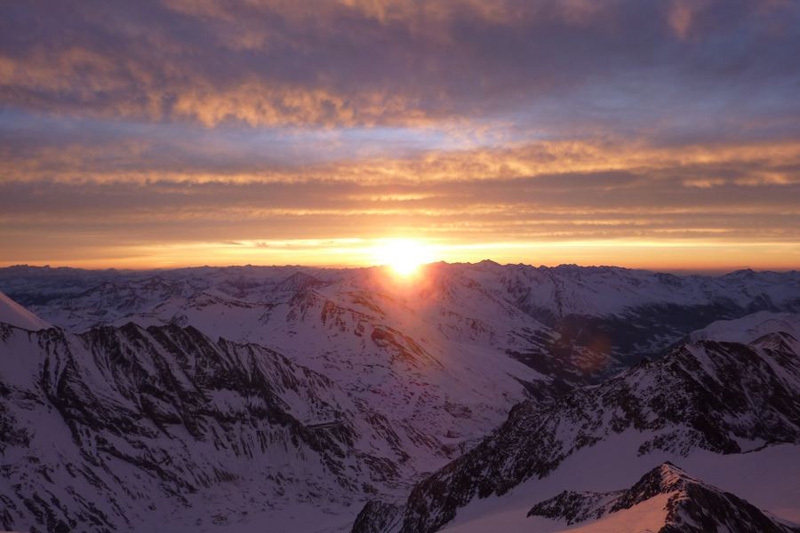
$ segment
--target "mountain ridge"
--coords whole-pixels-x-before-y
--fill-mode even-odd
[[[765,533],[792,533],[800,531],[800,526],[792,526],[775,520],[748,502],[690,476],[670,462],[665,462],[646,473],[629,489],[604,493],[593,493],[565,491],[550,499],[538,503],[531,508],[527,516],[541,516],[554,520],[562,520],[566,525],[583,524],[579,529],[588,532],[592,530],[592,523],[615,514],[632,514],[636,507],[661,495],[668,496],[663,508],[665,515],[662,523],[655,523],[658,533],[704,533],[714,531],[759,531]]]
[[[513,459],[503,477],[479,490],[506,494],[529,465],[516,464],[514,448],[528,431],[515,431],[508,421],[537,425],[537,414],[558,405],[574,411],[562,420],[565,433],[539,432],[553,457],[539,457],[535,472],[558,472],[564,460],[626,432],[650,431],[637,445],[636,454],[681,456],[686,450],[706,449],[725,454],[757,449],[768,442],[796,442],[792,389],[783,385],[798,347],[792,326],[800,300],[800,277],[795,273],[742,273],[727,279],[677,276],[607,267],[545,269],[485,262],[477,265],[431,265],[415,280],[396,280],[385,269],[325,270],[298,268],[210,268],[137,273],[36,270],[28,274],[0,269],[0,287],[25,296],[56,327],[36,332],[0,326],[0,395],[8,437],[5,470],[22,488],[8,492],[16,517],[36,516],[39,523],[76,520],[75,508],[101,521],[97,528],[119,527],[161,514],[158,502],[147,503],[148,483],[162,475],[170,491],[162,497],[182,510],[169,527],[178,531],[199,519],[203,530],[255,521],[257,516],[282,517],[283,528],[304,530],[325,515],[355,518],[357,509],[348,502],[383,501],[370,507],[384,515],[383,528],[401,525],[409,508],[398,505],[416,482],[480,449],[485,438],[506,427],[508,440],[492,454]],[[94,514],[76,496],[54,490],[85,470],[110,490],[121,509],[103,503]],[[36,417],[42,417],[69,444],[56,451],[38,436]],[[752,333],[746,345],[724,341],[744,327]],[[673,366],[654,382],[652,369],[665,367],[663,353],[672,353]],[[222,486],[238,487],[226,513]],[[132,476],[132,490],[120,489],[114,479]],[[765,400],[758,388],[790,391]],[[21,451],[27,438],[40,463]],[[256,468],[242,469],[242,461],[262,457]],[[252,478],[260,470],[268,484],[261,488]],[[626,368],[636,378],[626,382],[616,375]],[[722,421],[709,421],[702,411],[709,407]],[[601,416],[592,410],[593,403],[611,409]],[[194,508],[199,497],[216,503]],[[599,388],[612,384],[609,394],[597,396]],[[376,525],[367,512],[360,523]],[[27,493],[28,505],[12,498]],[[49,360],[47,369],[29,365]]]
[[[734,454],[781,442],[800,443],[800,341],[788,334],[772,333],[788,343],[777,346],[761,343],[754,346],[705,340],[676,348],[661,360],[642,364],[598,385],[576,389],[560,397],[554,405],[539,405],[523,402],[512,410],[507,421],[480,444],[416,486],[407,500],[401,532],[435,531],[455,517],[457,510],[474,499],[504,494],[527,479],[547,477],[568,457],[580,449],[594,446],[610,435],[632,430],[637,436],[638,455],[660,451],[682,456],[697,448],[724,454]]]

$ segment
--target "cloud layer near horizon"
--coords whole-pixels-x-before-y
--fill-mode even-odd
[[[0,5],[0,263],[41,262],[126,266],[157,260],[164,250],[214,249],[215,245],[258,249],[257,261],[280,262],[289,259],[263,243],[305,243],[297,261],[324,264],[358,263],[329,253],[347,241],[351,251],[387,235],[426,238],[440,245],[450,260],[493,258],[537,263],[543,244],[553,247],[545,261],[558,262],[564,246],[581,246],[607,254],[564,255],[564,260],[615,262],[623,265],[677,268],[755,266],[785,268],[800,265],[800,77],[800,4],[789,1],[538,1],[418,0],[266,1],[176,0],[129,2],[11,1]],[[672,251],[674,258],[643,259],[661,245]],[[704,245],[715,250],[716,259],[697,256]],[[184,264],[203,260],[186,254]]]

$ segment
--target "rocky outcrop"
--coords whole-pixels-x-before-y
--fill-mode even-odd
[[[2,529],[43,528],[49,531],[72,530],[78,526],[88,531],[134,530],[144,517],[153,521],[159,509],[188,507],[194,495],[224,490],[226,486],[247,487],[260,495],[253,508],[300,500],[348,501],[399,481],[400,465],[408,459],[400,443],[383,439],[385,422],[367,406],[357,405],[329,378],[295,364],[277,352],[257,345],[210,339],[192,327],[169,326],[144,328],[130,323],[120,328],[101,327],[77,336],[56,328],[33,332],[4,324],[0,344],[0,463],[4,482],[0,487]]]
[[[800,342],[788,333],[776,332],[755,340],[752,344],[723,343],[706,340],[680,346],[659,361],[641,364],[600,385],[574,390],[548,405],[525,402],[514,408],[504,424],[478,446],[417,485],[408,497],[401,529],[405,532],[433,532],[453,518],[457,510],[476,498],[503,494],[529,478],[547,476],[576,451],[592,446],[612,435],[628,431],[636,441],[640,455],[661,449],[681,457],[697,447],[723,454],[743,452],[769,443],[800,443]]]
[[[756,531],[766,533],[787,533],[800,531],[800,526],[794,526],[778,521],[743,499],[691,477],[668,461],[648,472],[629,489],[605,493],[565,491],[555,497],[537,504],[529,511],[528,516],[541,516],[571,525],[580,522],[586,527],[589,522],[618,513],[623,513],[659,495],[667,495],[664,521],[657,533],[704,533],[728,531]]]

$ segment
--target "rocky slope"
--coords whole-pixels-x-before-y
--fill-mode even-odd
[[[141,524],[194,505],[193,494],[240,490],[249,497],[237,510],[259,511],[310,498],[319,506],[342,504],[402,483],[410,472],[403,468],[415,446],[393,430],[390,422],[367,405],[355,402],[331,379],[293,363],[277,352],[255,345],[210,339],[195,329],[167,326],[143,328],[134,324],[94,329],[77,336],[55,328],[33,332],[0,323],[0,468],[2,472],[0,525],[3,529],[44,527],[49,531],[72,530],[79,526],[98,531],[140,530]],[[208,509],[199,511],[200,520],[214,518]]]
[[[724,454],[739,453],[756,449],[767,444],[800,443],[800,342],[788,332],[776,331],[765,335],[748,344],[718,342],[704,340],[679,346],[661,360],[642,364],[598,386],[579,388],[548,405],[523,403],[513,409],[506,422],[480,445],[417,485],[409,497],[403,512],[402,531],[435,531],[452,519],[458,510],[475,499],[504,494],[527,479],[548,477],[567,458],[581,449],[594,446],[615,434],[625,434],[635,442],[639,455],[660,452],[680,457],[698,448]]]
[[[608,530],[612,523],[647,523],[648,530],[660,533],[708,533],[728,531],[756,531],[764,533],[788,533],[800,531],[800,526],[793,526],[777,520],[741,498],[695,479],[673,464],[667,462],[648,472],[629,489],[603,493],[564,491],[555,497],[534,505],[527,516],[541,516],[570,525],[582,523],[581,531]],[[663,512],[652,513],[651,507]],[[608,516],[604,523],[595,523]]]

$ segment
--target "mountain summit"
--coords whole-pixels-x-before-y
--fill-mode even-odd
[[[576,530],[587,533],[594,531],[631,531],[630,527],[636,523],[636,531],[651,531],[661,533],[705,533],[731,531],[771,533],[800,532],[800,527],[780,522],[741,498],[695,479],[671,463],[666,462],[650,471],[627,490],[603,493],[564,491],[555,497],[537,504],[528,512],[528,516],[540,516],[563,522],[567,525],[582,524]]]
[[[51,325],[14,301],[0,291],[0,323],[4,323],[28,330],[35,331],[52,327]]]

